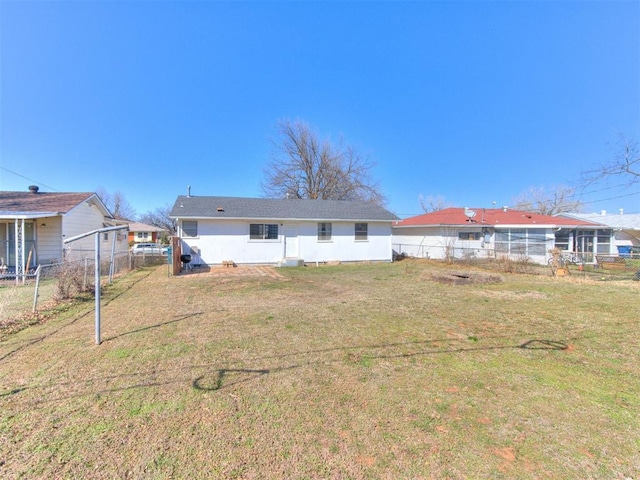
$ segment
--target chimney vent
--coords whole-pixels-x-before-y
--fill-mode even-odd
[[[39,187],[35,185],[32,185],[28,187],[28,188],[31,193],[37,194],[39,190]]]

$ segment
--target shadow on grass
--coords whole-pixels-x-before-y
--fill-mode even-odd
[[[233,385],[246,382],[251,381],[271,372],[267,369],[254,370],[250,369],[218,369],[210,380],[206,375],[204,375],[197,378],[191,383],[194,389],[202,391],[215,391],[225,387],[229,387]],[[235,378],[229,382],[225,382],[225,379],[231,375]]]
[[[526,349],[537,350],[568,350],[568,345],[564,343],[551,340],[530,340],[520,345],[520,348]]]
[[[44,340],[53,336],[65,328],[74,324],[79,320],[84,318],[95,311],[95,308],[80,314],[58,328],[44,335],[27,341],[17,347],[13,350],[8,352],[0,357],[0,362],[23,350]],[[122,291],[110,298],[104,300],[101,306],[105,307],[118,298],[124,293],[132,289],[136,284],[145,279],[154,272],[150,271],[149,273],[136,279]],[[86,303],[87,299],[83,297],[78,300],[80,304]],[[93,300],[93,296],[89,299]]]
[[[303,355],[330,353],[334,351],[349,351],[366,349],[369,350],[376,350],[415,345],[421,345],[426,346],[431,345],[437,349],[433,350],[423,351],[407,354],[384,355],[369,357],[370,358],[396,358],[406,356],[425,355],[439,353],[451,353],[467,351],[520,348],[534,350],[565,350],[568,348],[567,344],[558,341],[533,339],[518,345],[492,346],[462,347],[457,349],[449,348],[440,348],[440,344],[445,344],[465,341],[462,339],[455,339],[448,338],[444,339],[422,340],[358,346],[346,346],[312,350],[301,352],[284,353],[280,355],[266,356],[254,358],[253,360],[260,360],[279,359]],[[467,340],[475,343],[481,340],[493,340],[497,339],[510,338],[510,336],[504,335],[486,337],[467,337]]]
[[[17,353],[44,340],[53,336],[65,328],[70,326],[74,324],[79,320],[89,315],[93,311],[88,311],[71,320],[60,327],[46,334],[27,341],[14,349],[14,350],[8,352],[0,357],[0,362]]]
[[[465,339],[432,340],[383,344],[379,345],[349,346],[293,353],[270,357],[274,359],[295,356],[315,355],[317,358],[288,365],[269,368],[219,368],[219,364],[199,365],[192,364],[180,369],[187,374],[182,374],[170,369],[105,376],[81,381],[63,382],[55,384],[57,391],[68,384],[72,384],[76,387],[83,383],[85,390],[74,394],[57,396],[41,394],[31,408],[53,402],[90,395],[102,395],[134,389],[164,386],[173,384],[182,385],[189,381],[192,388],[202,392],[214,392],[241,384],[252,382],[271,374],[281,373],[306,367],[346,361],[344,357],[334,358],[324,358],[318,353],[362,351],[362,356],[369,360],[403,358],[431,355],[437,355],[499,350],[515,350],[560,351],[568,349],[568,345],[561,341],[542,339],[533,339],[519,344],[475,346],[456,346],[442,347],[443,343],[471,341],[475,344],[480,340],[475,337]],[[405,353],[376,353],[371,350],[392,347],[421,344],[422,348],[418,351]],[[13,389],[0,394],[0,398],[15,395],[27,390],[44,390],[54,385],[33,385]],[[98,382],[109,383],[113,381],[121,381],[130,378],[130,384],[108,388],[95,388]],[[200,314],[194,313],[174,320],[136,330],[141,331],[180,321]],[[189,373],[197,369],[212,369],[211,372],[200,375],[192,380],[188,380]],[[360,356],[354,354],[353,363],[359,363]],[[268,358],[264,357],[250,360],[254,362]],[[428,345],[433,345],[434,349],[424,349]],[[171,378],[161,378],[165,374]],[[122,335],[135,333],[134,331]]]
[[[113,336],[103,340],[103,343],[114,340],[121,337],[134,334],[172,324],[180,322],[190,318],[196,317],[203,314],[205,312],[195,312],[180,316],[172,320],[144,327],[127,332],[122,333],[118,335]]]

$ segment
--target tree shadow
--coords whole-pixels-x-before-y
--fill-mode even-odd
[[[29,347],[53,336],[65,328],[70,326],[82,319],[95,312],[95,306],[94,308],[83,313],[79,313],[79,315],[57,328],[41,336],[24,342],[13,350],[8,352],[0,357],[0,362]],[[149,272],[144,276],[137,279],[129,285],[123,291],[104,301],[103,307],[108,305],[126,292],[130,291],[135,285],[149,276],[153,272]],[[91,300],[95,300],[92,297]]]
[[[455,341],[450,339],[402,342],[364,346],[349,346],[315,350],[279,355],[270,358],[281,358],[293,356],[302,356],[310,354],[327,353],[333,351],[349,352],[355,350],[368,350],[418,344],[433,344],[439,346],[434,350],[423,350],[409,353],[387,354],[381,353],[377,354],[364,353],[369,360],[379,359],[408,358],[418,356],[496,350],[522,349],[555,351],[568,350],[568,345],[561,341],[533,339],[520,344],[478,346],[470,347],[448,348],[439,347],[440,344],[446,341]],[[319,358],[318,359],[285,366],[260,369],[240,369],[226,368],[215,370],[212,375],[203,375],[193,380],[192,387],[197,390],[204,391],[216,391],[242,383],[253,381],[267,374],[276,373],[316,365],[344,361],[342,358],[331,360]],[[231,374],[237,375],[233,381],[227,383],[227,378]],[[474,342],[478,341],[476,337],[467,339]],[[261,360],[257,358],[252,361]]]
[[[187,319],[195,317],[203,314],[205,312],[194,312],[192,313],[186,314],[178,317],[172,320],[140,328],[127,332],[126,332],[104,339],[102,343],[114,340],[118,338],[158,328],[183,321]]]
[[[477,345],[478,339],[472,336],[466,339],[447,339],[389,343],[372,345],[348,346],[297,352],[275,356],[250,358],[247,362],[261,362],[267,359],[275,360],[284,358],[312,356],[308,361],[300,361],[278,366],[251,368],[237,368],[215,364],[191,364],[177,370],[169,369],[111,375],[79,381],[61,382],[54,384],[57,390],[70,383],[76,386],[84,385],[80,392],[58,396],[47,396],[44,401],[41,397],[37,402],[38,406],[57,401],[89,395],[101,395],[134,389],[154,387],[175,384],[179,385],[189,381],[193,389],[203,392],[214,392],[251,382],[269,375],[320,365],[326,365],[345,361],[344,356],[329,358],[324,354],[337,351],[351,354],[359,349],[363,355],[352,355],[355,363],[363,356],[370,360],[382,359],[409,358],[420,356],[437,355],[487,351],[521,349],[547,352],[568,350],[568,344],[562,341],[543,339],[534,339],[521,343]],[[13,389],[0,394],[0,398],[18,394],[27,390],[45,390],[52,385],[31,385]],[[201,314],[196,312],[165,322],[122,334],[121,336],[164,326]],[[378,351],[382,349],[394,348],[409,345],[422,345],[417,351],[399,353]],[[210,369],[210,373],[204,373],[191,380],[188,379],[193,370]],[[125,385],[108,387],[108,383],[125,380]],[[95,388],[100,381],[106,383],[105,388]],[[458,345],[462,342],[472,342],[472,345]],[[442,346],[446,342],[450,342],[448,346]],[[488,340],[491,338],[482,338],[479,340]],[[495,338],[506,338],[500,335]]]
[[[526,342],[520,345],[519,348],[525,349],[536,350],[568,350],[568,344],[559,341],[549,340],[534,339]]]
[[[217,391],[224,387],[229,387],[241,383],[252,381],[271,372],[269,369],[260,369],[256,370],[250,369],[220,369],[215,371],[211,377],[203,375],[193,380],[192,387],[197,390],[204,391]],[[233,375],[235,379],[228,382],[224,381],[231,375]]]

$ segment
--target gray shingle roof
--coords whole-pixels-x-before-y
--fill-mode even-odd
[[[51,192],[37,192],[39,193],[8,191],[2,191],[0,194],[0,211],[7,213],[11,212],[16,213],[41,212],[52,213],[66,213],[70,210],[78,205],[82,202],[87,200],[95,194],[89,192],[73,193]]]
[[[354,201],[249,198],[204,196],[179,196],[176,201],[171,212],[170,216],[174,218],[226,218],[233,219],[318,220],[394,221],[400,219],[382,207],[368,202]]]

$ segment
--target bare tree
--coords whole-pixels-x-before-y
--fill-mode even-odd
[[[274,152],[270,161],[264,171],[265,178],[262,184],[263,191],[267,197],[330,200],[363,200],[381,204],[385,202],[378,186],[371,178],[372,163],[358,154],[353,147],[339,143],[335,146],[327,139],[321,140],[316,132],[308,125],[299,121],[293,122],[285,120],[279,123],[278,128],[279,139],[274,142]]]
[[[576,199],[576,189],[562,185],[556,185],[552,190],[548,190],[543,187],[532,187],[514,199],[513,204],[514,209],[534,212],[546,215],[553,215],[570,212],[579,212],[582,208],[582,202]]]
[[[585,185],[607,180],[613,177],[623,177],[630,183],[634,183],[640,181],[640,149],[638,143],[635,139],[629,139],[624,134],[620,133],[618,137],[618,147],[611,162],[605,164],[595,169],[584,172],[582,175]]]
[[[113,193],[109,193],[105,188],[101,187],[96,190],[97,194],[116,219],[131,220],[136,217],[136,211],[127,200],[121,191],[117,191]]]
[[[439,195],[435,196],[430,195],[426,198],[420,193],[419,199],[421,207],[425,213],[429,213],[437,211],[442,210],[451,206],[445,199],[444,197]]]
[[[155,226],[168,232],[169,235],[176,235],[177,224],[176,220],[169,217],[172,208],[169,204],[163,207],[159,207],[152,211],[149,211],[139,216],[138,220],[143,223]]]

